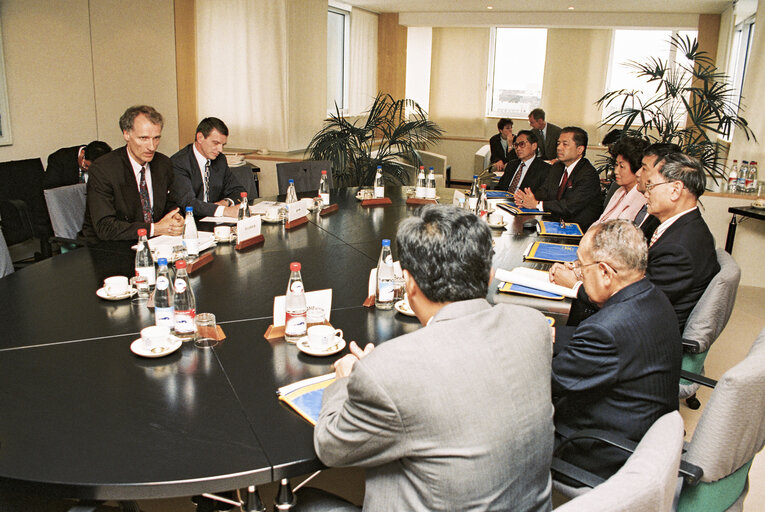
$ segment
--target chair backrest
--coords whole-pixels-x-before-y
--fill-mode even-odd
[[[474,157],[474,174],[479,174],[485,170],[489,166],[490,162],[491,155],[490,150],[490,145],[486,144],[477,150]]]
[[[250,165],[244,164],[245,165],[229,166],[232,172],[239,182],[245,189],[248,195],[248,201],[258,197],[258,188]]]
[[[314,191],[318,190],[322,170],[326,170],[331,188],[333,187],[331,162],[327,160],[321,161],[309,161],[282,163],[276,163],[277,173],[278,190],[280,195],[286,193],[289,179],[293,179],[295,183],[296,192]]]
[[[53,228],[53,232],[56,237],[71,239],[76,239],[77,233],[81,230],[84,220],[86,205],[86,186],[84,183],[43,190]]]
[[[1,230],[0,232],[0,278],[14,272],[12,261],[5,239]]]
[[[426,151],[418,151],[419,154],[426,171],[433,166],[436,179],[436,187],[441,188],[445,188],[445,182],[447,163],[447,156]]]
[[[12,200],[19,200],[26,204],[32,229],[32,236],[47,240],[52,232],[43,193],[43,183],[44,169],[40,158],[14,161],[0,162],[0,202],[6,203]],[[10,214],[8,210],[4,210],[4,221],[3,230],[7,238],[7,243],[11,245],[30,238],[27,226],[15,226],[11,223],[20,222],[24,223],[25,219],[13,219],[14,215]],[[16,239],[16,235],[20,235],[20,239]]]
[[[646,433],[632,454],[619,471],[602,484],[562,505],[554,510],[564,512],[604,512],[671,511],[678,479],[678,472],[683,444],[684,430],[683,421],[678,411],[674,411],[659,418]]]

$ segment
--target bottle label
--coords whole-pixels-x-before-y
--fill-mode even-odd
[[[426,190],[426,198],[433,199],[437,198],[436,197],[436,190],[434,187],[430,187],[430,185]]]
[[[156,289],[160,291],[165,290],[169,287],[169,281],[168,277],[162,275],[156,278]]]
[[[393,281],[378,281],[377,298],[377,302],[390,302],[394,300],[395,291],[395,287]]]
[[[155,324],[159,326],[167,326],[172,329],[174,326],[175,321],[174,318],[174,307],[167,307],[163,308],[155,307]]]
[[[136,272],[141,276],[146,277],[149,286],[155,285],[155,279],[156,275],[154,266],[150,267],[136,267]]]
[[[305,335],[307,331],[306,312],[305,311],[297,313],[286,312],[285,333],[286,335],[295,336],[300,336]]]
[[[186,250],[189,255],[199,255],[199,246],[197,238],[188,238],[190,239],[183,238],[183,245],[185,246]]]
[[[291,282],[290,288],[290,292],[295,293],[302,293],[304,290],[302,281],[298,281]]]
[[[330,204],[330,202],[329,193],[321,193],[320,196],[322,200],[323,205],[325,206]]]
[[[374,189],[374,198],[383,198],[384,196],[384,187],[379,187],[375,186]]]
[[[174,313],[174,329],[176,333],[193,333],[195,330],[195,309],[189,310],[176,310]]]
[[[180,294],[185,292],[187,287],[187,286],[186,282],[182,279],[176,279],[174,285],[175,293],[176,293]]]

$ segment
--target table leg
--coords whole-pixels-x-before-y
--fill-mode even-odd
[[[726,241],[725,251],[732,255],[733,246],[735,235],[737,225],[736,216],[734,213],[729,224]]]

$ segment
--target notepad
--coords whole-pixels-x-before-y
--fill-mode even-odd
[[[540,235],[545,236],[583,237],[583,233],[580,227],[577,223],[566,223],[563,228],[559,222],[547,221],[538,223],[537,230]]]
[[[535,215],[549,215],[550,212],[543,211],[533,208],[525,208],[519,207],[513,203],[508,202],[498,203],[496,206],[514,215],[522,215],[526,214]]]
[[[498,291],[505,293],[509,293],[553,300],[562,300],[564,296],[546,291],[513,283],[504,282],[499,284]]]
[[[577,258],[577,245],[561,244],[546,242],[540,242],[538,241],[533,243],[528,251],[523,258],[527,260],[532,260],[552,262],[574,262]]]
[[[322,405],[322,401],[324,390],[336,380],[336,373],[331,373],[324,375],[302,380],[292,384],[278,388],[277,393],[279,400],[284,402],[310,423],[315,426],[318,420]]]

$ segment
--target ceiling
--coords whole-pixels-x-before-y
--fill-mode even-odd
[[[731,0],[340,0],[344,3],[379,13],[396,12],[559,12],[568,12],[570,7],[574,7],[574,12],[615,13],[624,12],[657,13],[710,14],[720,14],[735,1]],[[487,6],[493,6],[491,11]]]

